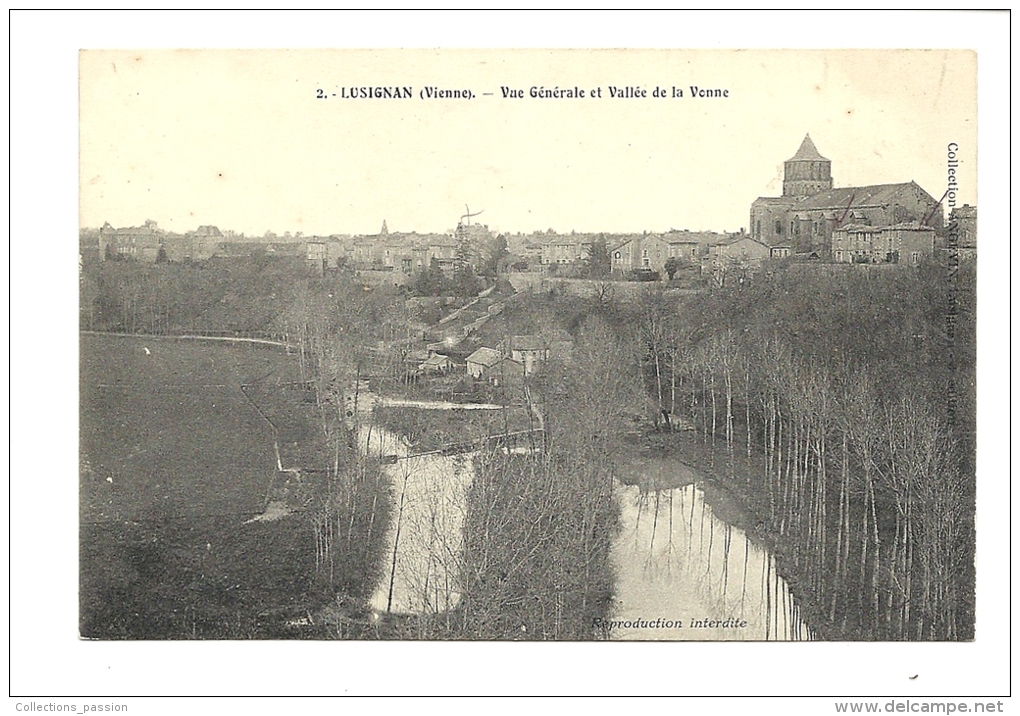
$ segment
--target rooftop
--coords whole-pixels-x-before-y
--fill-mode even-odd
[[[809,209],[849,209],[857,207],[882,206],[893,203],[899,196],[906,192],[912,193],[921,192],[933,203],[936,201],[915,183],[913,181],[904,183],[876,185],[857,187],[846,187],[833,189],[806,197],[796,204],[796,210]]]
[[[466,358],[467,361],[490,367],[498,362],[502,358],[502,354],[498,351],[494,349],[486,347],[480,347]]]
[[[828,159],[820,155],[809,135],[810,134],[806,134],[804,139],[797,152],[789,161],[829,161]]]

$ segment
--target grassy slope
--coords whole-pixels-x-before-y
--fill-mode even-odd
[[[221,344],[140,337],[82,336],[81,357],[81,628],[83,636],[110,638],[252,637],[277,635],[281,615],[298,608],[311,589],[313,549],[310,529],[299,516],[272,523],[243,524],[261,509],[275,466],[271,429],[239,390],[240,383],[295,379],[293,360],[280,352]]]
[[[288,372],[287,357],[278,353],[211,343],[83,335],[81,359],[81,452],[90,469],[82,472],[81,509],[83,521],[140,519],[149,511],[170,505],[184,515],[250,515],[261,510],[268,484],[275,471],[272,430],[240,391],[240,383]]]

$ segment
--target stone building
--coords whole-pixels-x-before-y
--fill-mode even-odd
[[[328,257],[326,243],[322,241],[308,241],[306,244],[306,264],[310,271],[317,275],[321,276],[324,274],[328,264]]]
[[[834,229],[832,237],[832,259],[838,263],[885,263],[892,264],[903,263],[915,266],[933,255],[935,246],[935,231],[931,227],[922,225],[918,222],[909,222],[890,226],[876,227],[859,224],[851,224]]]
[[[784,163],[783,195],[779,197],[760,197],[752,203],[750,213],[750,233],[752,237],[774,247],[790,247],[797,253],[816,251],[828,254],[832,246],[833,232],[840,227],[852,224],[879,227],[915,222],[936,230],[942,227],[942,212],[940,203],[913,181],[905,183],[833,188],[831,161],[819,153],[807,134],[796,154]]]
[[[957,221],[957,235],[956,239],[958,248],[976,251],[977,247],[977,207],[965,203],[964,205],[953,209],[950,215],[950,225],[953,221]]]
[[[142,226],[132,227],[114,228],[107,221],[99,231],[100,251],[100,256],[105,259],[115,256],[153,262],[157,260],[160,249],[164,243],[166,232],[159,229],[155,221],[147,220]]]
[[[661,235],[655,234],[636,235],[610,248],[611,269],[615,271],[630,271],[634,270],[663,271],[666,261],[670,255],[670,245]]]

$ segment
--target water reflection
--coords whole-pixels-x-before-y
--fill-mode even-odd
[[[695,483],[669,489],[642,491],[638,486],[615,486],[621,509],[620,530],[611,549],[616,582],[612,638],[646,640],[809,640],[812,633],[801,620],[799,608],[785,580],[777,574],[773,555],[749,539],[744,531],[718,518]],[[398,456],[397,462],[383,466],[391,482],[391,511],[384,574],[371,599],[371,607],[378,612],[413,613],[439,613],[456,607],[461,597],[461,572],[467,493],[473,478],[472,454],[458,456],[428,455],[409,457],[407,446],[399,437],[377,427],[362,434],[362,446],[372,454]]]
[[[750,540],[744,531],[716,518],[701,489],[691,483],[683,487],[643,492],[636,486],[617,486],[621,510],[621,531],[614,542],[612,554],[617,581],[616,599],[611,636],[615,639],[664,640],[806,640],[812,638],[784,579],[777,574],[773,556]]]
[[[363,436],[363,443],[371,454],[396,455],[400,459],[383,467],[391,483],[391,519],[385,542],[387,546],[384,574],[371,599],[371,608],[379,612],[412,613],[437,613],[456,607],[461,597],[460,572],[467,493],[473,474],[470,456],[429,455],[409,457],[406,445],[397,436],[374,427],[372,432]]]

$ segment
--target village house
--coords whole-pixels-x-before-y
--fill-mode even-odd
[[[644,234],[635,236],[613,246],[609,250],[612,270],[624,272],[635,270],[662,271],[669,256],[670,246],[662,236],[657,234]]]
[[[525,364],[503,355],[500,351],[486,347],[481,347],[467,357],[466,364],[467,374],[478,380],[485,380],[496,385],[517,381],[525,376]]]
[[[531,240],[525,240],[519,252],[522,258],[533,264],[542,264],[543,246],[541,243],[532,242]]]
[[[371,236],[359,236],[353,240],[351,256],[355,265],[360,268],[366,268],[371,266],[377,262],[381,265],[381,257],[376,254],[376,243]]]
[[[306,244],[306,264],[310,271],[320,276],[324,274],[328,261],[326,243],[319,241],[308,241]]]
[[[832,257],[836,263],[884,263],[889,264],[906,263],[915,266],[933,255],[935,246],[935,231],[930,227],[922,225],[918,222],[909,222],[890,226],[875,227],[862,224],[856,224],[840,227],[832,232]]]
[[[668,258],[675,258],[689,264],[698,264],[703,256],[707,254],[710,246],[715,245],[730,238],[730,235],[711,231],[696,231],[685,230],[679,231],[674,229],[661,236],[669,246]]]
[[[453,370],[455,366],[454,362],[446,355],[435,353],[419,364],[418,368],[423,372],[428,373],[447,373]]]
[[[426,250],[424,256],[426,266],[432,265],[433,259],[442,272],[448,276],[453,274],[457,266],[457,251],[458,247],[456,238],[450,235],[430,235],[425,243]]]
[[[135,227],[113,228],[107,221],[100,230],[100,256],[104,259],[117,255],[144,261],[156,262],[167,233],[159,229],[155,221],[148,220],[141,226]]]
[[[494,365],[502,358],[502,354],[497,350],[482,346],[472,353],[466,359],[466,370],[467,374],[474,378],[478,379],[483,377],[486,370],[490,368]]]
[[[528,376],[533,374],[539,364],[547,360],[549,356],[549,348],[546,342],[541,336],[533,335],[515,335],[510,338],[507,352],[512,359],[524,366],[524,375]]]
[[[668,251],[667,259],[676,259],[685,263],[697,263],[700,257],[701,248],[701,244],[696,241],[685,239],[673,240],[667,239]]]
[[[716,261],[727,261],[739,263],[756,263],[771,257],[771,247],[767,244],[749,236],[744,235],[729,238],[710,247],[708,255]]]
[[[583,260],[585,253],[584,245],[576,236],[555,236],[547,238],[541,245],[541,261],[542,265],[561,264],[573,264]]]
[[[160,245],[164,250],[167,261],[203,261],[209,259],[215,254],[218,244],[224,240],[224,236],[216,226],[206,225],[185,234],[162,233]],[[159,258],[159,248],[157,245],[156,254],[153,260]]]

